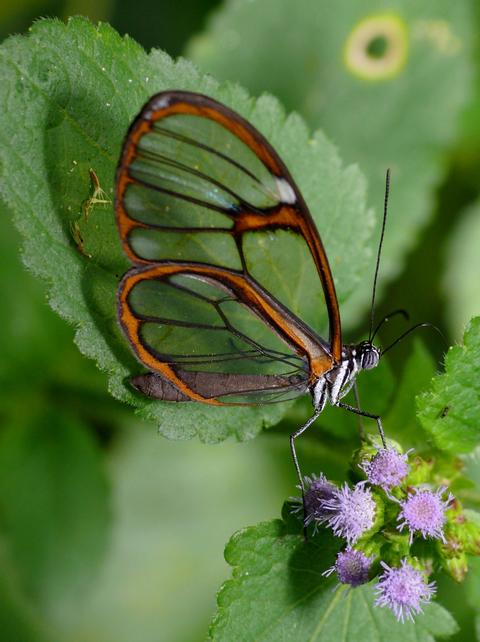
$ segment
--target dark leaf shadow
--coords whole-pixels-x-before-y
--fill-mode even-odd
[[[96,95],[89,94],[81,83],[72,88],[69,84],[59,82],[56,86],[57,92],[51,99],[44,132],[44,152],[51,203],[67,241],[77,255],[82,271],[82,292],[91,317],[118,361],[133,373],[140,368],[130,351],[117,323],[116,308],[116,290],[119,281],[129,265],[123,254],[116,228],[113,206],[114,174],[122,140],[116,132],[121,131],[118,122]],[[93,207],[86,218],[85,203],[92,193],[90,169],[94,169],[99,178],[102,188],[112,201],[111,205],[103,204]],[[105,132],[111,132],[111,139],[107,141],[101,139]],[[93,126],[91,118],[93,112],[96,116]],[[79,147],[74,148],[76,139]],[[125,123],[125,132],[129,123]]]

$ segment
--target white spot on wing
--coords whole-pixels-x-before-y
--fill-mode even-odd
[[[294,191],[290,184],[286,180],[282,178],[277,177],[276,182],[279,195],[282,203],[290,204],[294,204],[296,201],[296,196]]]

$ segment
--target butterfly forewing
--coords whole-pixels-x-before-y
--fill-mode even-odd
[[[117,220],[125,251],[138,268],[124,278],[120,293],[120,318],[127,311],[138,327],[134,332],[132,323],[122,325],[142,363],[159,373],[159,364],[166,363],[186,371],[295,377],[304,390],[304,382],[330,367],[333,359],[338,359],[341,342],[337,303],[328,264],[312,219],[287,169],[263,137],[234,112],[206,97],[185,92],[166,92],[153,98],[132,125],[124,146],[117,176]],[[192,266],[190,273],[153,278],[147,266],[164,263]],[[320,333],[329,313],[331,344],[301,324],[305,322]],[[221,267],[224,276],[195,274],[195,266]],[[233,291],[225,283],[234,272],[245,285]],[[281,331],[281,316],[290,331]],[[295,332],[308,336],[296,342]],[[250,401],[256,403],[252,389]]]
[[[156,122],[149,133],[143,136],[137,147],[137,157],[130,167],[130,174],[149,184],[173,191],[188,198],[194,198],[205,203],[206,207],[230,209],[233,205],[240,208],[246,202],[249,207],[266,208],[276,205],[280,200],[279,188],[275,178],[252,151],[233,134],[216,122],[200,116],[176,114]]]

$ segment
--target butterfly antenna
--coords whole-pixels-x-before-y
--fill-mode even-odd
[[[448,346],[447,340],[439,328],[433,324],[428,322],[424,322],[416,324],[403,333],[392,343],[388,347],[381,351],[382,356],[401,341],[407,336],[414,331],[420,328],[429,327],[435,330],[442,338],[447,346]]]
[[[401,315],[404,319],[408,321],[410,317],[406,309],[397,309],[390,313],[385,316],[377,325],[372,335],[370,340],[373,341],[377,333],[384,324],[390,321],[394,316]]]
[[[375,310],[375,302],[377,282],[380,262],[381,254],[383,243],[386,224],[390,186],[390,169],[387,169],[386,176],[385,191],[384,206],[382,226],[380,240],[377,255],[376,265],[374,277],[371,308],[370,323],[369,342],[371,342],[373,337],[374,316]]]

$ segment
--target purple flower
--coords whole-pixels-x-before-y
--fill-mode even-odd
[[[304,476],[305,495],[304,498],[305,512],[304,521],[306,526],[313,522],[320,522],[325,516],[325,511],[323,508],[323,501],[332,497],[336,487],[333,483],[329,482],[323,473],[318,476],[312,474],[312,477]],[[297,505],[292,512],[298,513],[302,513],[304,508],[302,498],[291,498]]]
[[[424,538],[430,537],[440,539],[445,543],[446,542],[443,531],[443,527],[446,520],[445,515],[445,511],[449,506],[454,498],[450,493],[445,501],[441,498],[446,488],[441,486],[435,493],[429,490],[415,489],[415,493],[409,493],[406,500],[400,502],[401,510],[397,519],[402,522],[396,527],[401,531],[406,526],[410,533],[410,543],[412,543],[415,532],[420,532]]]
[[[365,482],[360,482],[351,490],[346,483],[342,488],[335,488],[331,498],[322,501],[322,507],[324,514],[319,521],[326,524],[333,530],[334,534],[345,539],[349,545],[355,543],[364,533],[372,527],[375,519],[376,505],[369,488],[365,488]]]
[[[414,569],[404,558],[399,568],[392,568],[383,562],[381,564],[385,570],[379,578],[376,588],[377,596],[374,604],[381,607],[388,606],[393,612],[398,620],[403,622],[405,618],[413,620],[413,615],[422,612],[421,604],[428,603],[435,593],[435,582],[427,583],[424,572]]]
[[[348,548],[344,551],[338,553],[336,561],[334,565],[321,574],[328,577],[335,571],[338,578],[341,583],[355,587],[368,582],[369,578],[368,576],[370,567],[375,556],[368,557],[362,552]]]
[[[373,485],[381,487],[387,492],[394,487],[399,486],[408,474],[410,468],[407,462],[409,451],[403,455],[399,453],[396,449],[391,448],[387,449],[381,449],[370,459],[365,459],[358,465],[366,474],[369,482]]]

